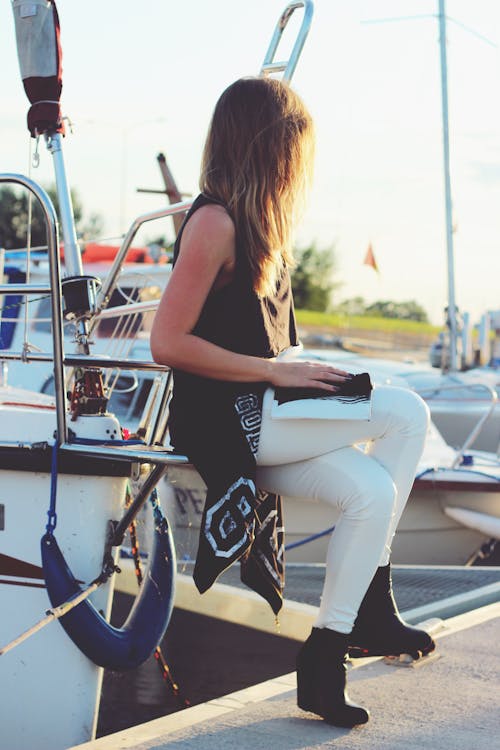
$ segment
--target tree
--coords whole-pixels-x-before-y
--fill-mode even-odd
[[[396,302],[388,300],[382,301],[377,301],[367,306],[364,297],[358,296],[342,301],[339,305],[335,307],[335,312],[341,313],[350,316],[367,316],[393,318],[423,322],[428,323],[428,316],[425,310],[414,300],[402,302]]]
[[[406,320],[411,320],[429,323],[426,311],[414,300],[404,302],[384,301],[378,301],[366,307],[365,314],[375,316],[390,318],[394,318]]]
[[[356,297],[345,300],[335,307],[335,312],[336,312],[350,316],[361,316],[365,315],[366,305],[365,299],[361,296],[356,296]]]
[[[291,276],[296,308],[324,312],[329,311],[331,304],[331,298],[333,291],[341,285],[334,280],[335,255],[333,247],[318,249],[314,243],[305,248],[295,250],[296,264]]]
[[[0,188],[0,247],[7,249],[23,248],[27,243],[29,206],[28,190],[17,190],[7,185]],[[92,214],[84,223],[82,203],[76,191],[71,191],[76,231],[78,236],[85,239],[89,237],[96,237],[102,232],[103,220],[98,214]],[[31,247],[43,246],[47,244],[47,238],[42,209],[34,197],[32,203],[31,234]],[[49,186],[46,190],[53,203],[57,215],[59,216],[59,205],[55,186]]]

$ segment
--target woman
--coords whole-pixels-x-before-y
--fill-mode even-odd
[[[286,84],[265,77],[236,80],[221,96],[215,108],[205,145],[200,182],[201,192],[187,216],[176,243],[173,272],[158,309],[150,339],[154,361],[174,368],[174,388],[170,416],[171,439],[176,448],[189,456],[212,492],[209,516],[203,518],[200,541],[222,567],[233,559],[246,560],[246,542],[226,542],[237,530],[239,512],[250,533],[260,505],[255,486],[272,493],[320,499],[342,511],[328,547],[324,589],[316,624],[297,657],[298,705],[333,724],[348,727],[368,721],[369,711],[350,702],[346,693],[346,655],[429,653],[435,645],[427,633],[408,626],[400,620],[392,595],[389,558],[391,540],[409,494],[427,430],[428,411],[423,401],[409,390],[386,387],[373,389],[370,420],[272,419],[270,413],[274,388],[311,389],[328,397],[350,382],[352,375],[329,364],[295,360],[277,355],[298,344],[290,283],[292,233],[311,174],[314,146],[313,122],[302,101]],[[203,581],[204,566],[199,564],[197,586],[204,591],[215,577]],[[213,523],[216,512],[234,500],[233,507]],[[354,446],[365,442],[365,451]]]

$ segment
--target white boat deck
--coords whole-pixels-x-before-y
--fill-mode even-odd
[[[349,730],[330,726],[320,719],[297,708],[295,697],[295,674],[291,673],[238,692],[78,746],[78,750],[167,750],[219,750],[241,748],[248,750],[317,750],[335,747],[345,750],[421,750],[426,747],[455,750],[469,750],[473,748],[492,748],[498,740],[500,665],[500,602],[434,624],[439,656],[418,667],[399,667],[387,665],[382,659],[358,660],[349,675],[350,696],[371,709],[371,720],[367,725]]]

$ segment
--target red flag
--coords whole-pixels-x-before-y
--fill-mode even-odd
[[[371,267],[379,274],[379,269],[374,255],[371,243],[370,243],[363,261],[363,263]]]

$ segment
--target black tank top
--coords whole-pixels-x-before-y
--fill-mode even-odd
[[[198,320],[193,330],[193,334],[233,352],[267,358],[274,357],[287,348],[298,343],[289,270],[284,266],[275,295],[260,298],[253,289],[251,272],[247,256],[239,241],[236,226],[236,255],[233,279],[224,287],[211,291],[206,300]],[[232,398],[250,391],[261,399],[267,383],[240,383],[206,378],[174,369],[174,387],[170,410],[170,432],[172,441],[177,448],[186,452],[192,440],[201,438],[200,431],[205,432],[204,426],[217,417],[218,402],[222,399]],[[195,211],[208,204],[221,204],[216,200],[202,194],[197,197],[187,215],[176,240],[174,248],[174,264],[178,257],[183,229]]]

